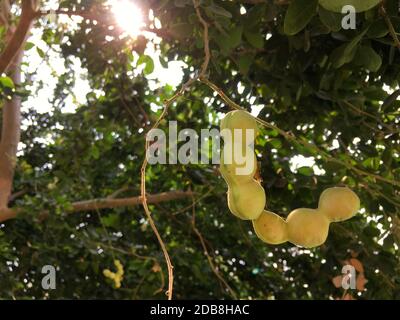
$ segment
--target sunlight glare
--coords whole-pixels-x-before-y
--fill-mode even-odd
[[[131,1],[127,0],[111,0],[107,2],[111,5],[112,11],[119,25],[125,32],[131,36],[136,36],[140,33],[140,29],[144,26],[143,17],[142,11]]]

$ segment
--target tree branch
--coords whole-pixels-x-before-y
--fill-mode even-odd
[[[99,209],[115,208],[132,206],[141,204],[142,200],[141,196],[137,196],[135,197],[115,199],[112,198],[98,199],[76,202],[73,205],[73,212],[86,211],[91,211]],[[165,192],[158,194],[151,195],[147,195],[148,202],[153,204],[163,202],[170,201],[183,198],[189,197],[194,193],[187,191],[172,191],[170,192]]]
[[[7,28],[8,28],[9,22],[9,18],[11,9],[11,5],[9,1],[7,0],[2,0],[0,3],[0,26],[4,26]]]
[[[17,147],[20,140],[20,126],[21,116],[20,112],[21,104],[21,98],[15,94],[12,99],[5,102],[3,108],[2,127],[0,145],[0,208],[5,208],[8,204],[12,189],[12,185],[16,160]],[[20,83],[21,77],[20,65],[22,58],[22,51],[19,51],[10,68],[12,81],[17,85]]]
[[[25,189],[18,191],[10,195],[8,201],[9,203],[24,195],[28,192],[28,189]]]
[[[400,41],[397,35],[396,31],[388,14],[387,14],[384,1],[382,1],[379,9],[380,13],[383,17],[388,28],[390,34],[393,40],[395,46],[400,50]]]
[[[0,145],[0,210],[6,210],[5,216],[12,214],[7,208],[12,189],[15,168],[17,149],[20,141],[21,105],[21,98],[15,93],[11,100],[7,100],[4,104],[3,109],[2,125]],[[36,0],[22,0],[22,11],[19,24],[14,31],[11,27],[7,31],[7,36],[10,39],[4,51],[0,56],[0,74],[8,70],[13,81],[16,86],[20,85],[21,81],[21,72],[20,68],[23,55],[24,52],[22,48],[29,33],[34,17],[36,5]]]
[[[19,23],[9,42],[7,44],[4,50],[0,56],[0,74],[5,73],[12,62],[14,58],[21,49],[30,30],[32,23],[36,16],[35,5],[36,1],[32,0],[22,0],[22,11]]]
[[[86,211],[92,211],[102,209],[109,209],[134,206],[141,204],[142,200],[142,196],[135,196],[137,197],[122,198],[118,199],[108,198],[95,199],[80,201],[73,203],[71,208],[67,213],[72,213]],[[193,196],[193,192],[189,191],[170,191],[151,195],[147,195],[147,201],[152,204],[176,200]],[[14,218],[22,211],[20,209],[0,208],[0,223]],[[41,214],[42,219],[48,216],[50,212],[46,211]]]

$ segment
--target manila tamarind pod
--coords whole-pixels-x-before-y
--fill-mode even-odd
[[[243,217],[247,220],[253,220],[258,218],[264,210],[266,201],[266,197],[265,192],[263,188],[258,181],[253,180],[246,183],[242,183],[235,186],[229,188],[229,199],[233,204],[237,211],[239,215]]]
[[[335,222],[344,221],[354,216],[358,211],[360,207],[360,200],[358,196],[350,189],[346,187],[333,187],[325,190],[321,195],[319,201],[318,209],[326,215],[331,222]]]
[[[300,208],[291,212],[286,219],[288,230],[288,241],[296,245],[308,248],[316,247],[322,245],[326,240],[328,235],[330,220],[323,214],[316,209]]]
[[[225,144],[221,152],[220,171],[228,187],[227,198],[229,209],[233,215],[243,220],[252,220],[253,227],[256,234],[261,240],[269,244],[280,244],[288,241],[298,246],[309,248],[320,246],[325,242],[328,236],[330,223],[347,220],[354,216],[360,208],[360,199],[353,191],[345,187],[339,187],[329,188],[321,193],[317,209],[301,208],[292,211],[285,220],[273,212],[265,210],[266,200],[265,190],[258,181],[254,178],[257,172],[257,159],[252,145],[258,132],[258,126],[256,121],[247,111],[235,110],[225,115],[221,122],[220,128]],[[252,139],[248,140],[245,131],[253,129]]]
[[[257,236],[263,241],[269,244],[277,245],[288,241],[288,236],[287,223],[283,218],[276,214],[270,211],[264,210],[262,214],[256,219],[252,221],[254,230]]]
[[[227,114],[221,122],[221,130],[226,129],[230,135],[239,129],[239,140],[231,136],[229,140],[224,138],[224,147],[221,151],[220,172],[228,186],[227,196],[229,209],[233,214],[241,219],[248,220],[252,220],[258,218],[264,209],[266,202],[266,198],[264,189],[259,182],[254,179],[257,169],[257,159],[253,149],[249,146],[255,141],[248,142],[243,134],[246,129],[253,130],[253,139],[259,130],[256,121],[248,112],[236,110]]]

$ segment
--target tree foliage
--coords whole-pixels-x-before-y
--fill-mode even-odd
[[[342,266],[352,259],[367,280],[364,290],[350,290],[348,294],[357,299],[400,299],[400,280],[399,257],[400,227],[399,97],[400,58],[397,35],[400,31],[400,20],[397,0],[366,1],[372,5],[357,11],[355,31],[341,28],[342,15],[325,1],[298,0],[286,1],[238,1],[202,0],[199,9],[208,26],[208,39],[204,39],[203,27],[190,0],[135,1],[146,14],[147,33],[134,37],[120,37],[120,27],[109,28],[115,21],[102,0],[60,1],[60,9],[84,16],[74,29],[60,22],[50,22],[45,14],[36,19],[35,30],[41,30],[43,44],[63,57],[65,72],[57,74],[51,110],[41,114],[34,103],[23,109],[22,142],[24,146],[18,157],[13,190],[18,194],[9,205],[21,210],[18,218],[0,223],[0,297],[21,299],[42,298],[165,298],[168,277],[163,255],[141,206],[104,209],[95,211],[68,213],[73,202],[108,197],[119,190],[117,197],[140,195],[140,171],[145,154],[145,135],[162,111],[163,101],[174,94],[175,88],[167,85],[154,89],[153,73],[155,62],[145,49],[151,45],[160,51],[160,63],[166,67],[170,61],[185,61],[183,82],[194,77],[204,61],[204,40],[209,42],[211,58],[206,77],[236,103],[247,110],[256,107],[260,110],[258,117],[274,126],[264,128],[255,145],[269,209],[284,217],[295,208],[316,207],[320,193],[329,186],[347,185],[359,195],[363,209],[354,219],[332,226],[327,242],[319,248],[307,250],[289,244],[274,246],[264,244],[255,235],[250,223],[236,219],[229,213],[226,201],[226,186],[215,165],[148,165],[146,174],[147,192],[151,194],[174,190],[191,190],[195,196],[150,205],[153,218],[170,254],[175,273],[174,298],[330,299],[342,297],[344,291],[331,281],[340,274]],[[205,83],[197,81],[170,106],[167,116],[160,124],[161,129],[168,130],[167,120],[177,120],[179,128],[218,128],[220,117],[231,108]],[[63,112],[70,102],[76,80],[75,62],[78,58],[86,71],[91,90],[86,97],[86,102],[71,113]],[[8,76],[0,77],[0,91],[3,101],[15,93],[26,98],[39,95],[32,87],[37,71],[25,74],[25,82],[16,88]],[[40,287],[43,265],[57,265],[57,290],[45,291]],[[103,275],[103,269],[113,269],[115,258],[122,262],[125,272],[121,288],[115,289],[112,282]],[[49,56],[39,44],[27,42],[25,51],[37,50],[44,64],[51,64]],[[294,169],[291,163],[299,155],[316,161]],[[2,49],[7,45],[1,28]],[[156,28],[155,16],[162,28]]]

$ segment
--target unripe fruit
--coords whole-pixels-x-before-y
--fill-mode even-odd
[[[254,179],[257,169],[257,159],[252,145],[258,132],[257,122],[248,112],[237,110],[228,113],[221,122],[220,128],[224,143],[224,147],[221,153],[220,171],[228,187],[228,206],[233,215],[244,220],[251,220],[256,234],[260,239],[269,244],[280,244],[288,241],[296,245],[308,248],[320,246],[326,241],[328,235],[330,222],[341,221],[351,218],[359,210],[360,200],[354,192],[347,188],[331,188],[324,191],[320,196],[318,209],[310,209],[302,208],[292,211],[287,218],[286,221],[279,216],[272,212],[265,210],[266,198],[264,190],[260,183]],[[253,136],[248,139],[246,130],[252,130]]]
[[[258,132],[258,126],[256,120],[251,115],[251,114],[245,111],[240,110],[236,110],[228,113],[221,121],[220,128],[221,130],[226,129],[240,129],[244,130],[247,129],[251,129],[255,130],[255,136]]]
[[[256,172],[257,168],[257,161],[256,156],[252,148],[245,146],[241,144],[235,143],[234,144],[226,145],[221,153],[221,170],[224,171],[224,174],[229,176],[237,182],[246,181],[251,180],[254,176]]]
[[[253,223],[254,230],[256,234],[260,239],[269,244],[274,244],[274,245],[283,243],[288,241],[288,234],[287,225],[286,221],[276,214],[270,211],[264,210],[261,215],[257,219],[252,221]]]
[[[229,186],[228,193],[228,203],[229,207],[234,214],[244,220],[253,220],[258,218],[263,211],[265,207],[266,202],[266,198],[264,190],[260,183],[254,180],[248,182],[235,185],[233,187]]]
[[[352,217],[356,214],[360,207],[360,200],[358,196],[350,189],[345,187],[333,187],[325,190],[320,196],[318,208],[323,214],[327,216],[329,220],[333,222],[338,221],[343,221],[348,219]]]
[[[221,174],[228,186],[235,184],[237,184],[237,183],[233,176],[231,176],[227,170],[226,166],[223,162],[223,158],[221,155],[221,161],[220,165],[219,170]]]
[[[232,189],[230,186],[228,189],[227,195],[228,207],[231,213],[238,218],[242,220],[248,220],[247,218],[240,213],[236,206],[235,201],[236,200],[232,199]]]
[[[221,158],[220,171],[224,179],[228,185],[228,205],[231,213],[243,220],[252,220],[257,219],[265,208],[266,198],[264,190],[260,183],[254,179],[255,174],[257,170],[257,160],[254,151],[250,146],[253,142],[258,130],[257,122],[248,112],[236,110],[228,113],[221,122],[221,130],[225,129],[228,135],[224,136],[222,131],[221,134],[224,138],[224,148],[221,153]],[[245,129],[252,130],[254,135],[252,139],[248,141]],[[231,134],[235,134],[235,130],[239,130],[239,135],[232,137]]]
[[[286,220],[287,221],[288,235],[289,241],[299,246],[310,248],[318,246],[322,244],[326,241],[328,234],[330,221],[328,219],[325,215],[320,213],[318,210],[312,209],[301,208],[295,210],[290,213]]]
[[[221,130],[221,136],[223,137],[225,145],[228,145],[236,142],[248,146],[254,143],[254,141],[258,133],[258,126],[256,121],[248,112],[237,110],[228,113],[222,120],[220,128]]]

